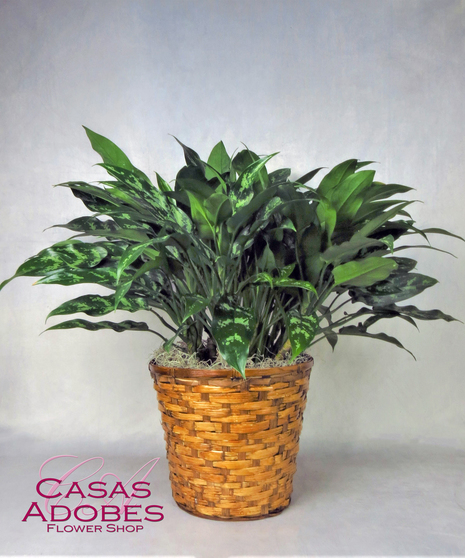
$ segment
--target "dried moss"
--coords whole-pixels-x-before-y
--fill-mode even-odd
[[[232,369],[220,355],[212,364],[200,360],[195,354],[189,354],[180,347],[174,347],[168,352],[161,347],[154,352],[151,360],[160,366],[179,368],[204,369]],[[291,365],[289,358],[279,359],[256,357],[247,359],[246,368],[264,368],[281,367]],[[308,361],[311,357],[306,353],[302,353],[291,363],[296,364]]]

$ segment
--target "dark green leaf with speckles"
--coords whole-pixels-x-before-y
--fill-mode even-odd
[[[184,323],[187,319],[201,311],[205,309],[208,305],[210,301],[204,297],[196,294],[189,294],[182,297],[185,306],[184,313],[182,321]]]
[[[151,242],[148,242],[137,245],[130,246],[125,250],[120,259],[118,263],[116,275],[116,279],[117,283],[118,283],[122,273],[136,260],[140,257],[145,250],[150,246]]]
[[[366,288],[359,288],[351,289],[349,293],[354,301],[362,302],[370,306],[384,306],[393,304],[411,298],[422,292],[426,289],[436,284],[437,280],[428,276],[416,273],[411,273],[397,274],[395,273],[387,280]]]
[[[50,312],[47,319],[53,316],[62,315],[67,315],[77,313],[84,313],[90,316],[95,317],[103,316],[115,310],[115,295],[104,296],[96,295],[84,295],[66,302]],[[148,310],[149,306],[145,298],[139,297],[127,297],[120,300],[118,308],[125,311],[134,312],[141,310]]]
[[[271,185],[279,185],[288,181],[289,177],[291,173],[291,169],[287,168],[281,168],[283,169],[278,169],[270,173],[269,174],[269,181]]]
[[[91,233],[97,231],[97,230],[102,231],[116,232],[119,227],[112,219],[104,220],[99,219],[93,216],[84,216],[75,219],[66,224],[53,225],[51,228],[59,227],[60,228],[65,228],[73,231],[80,232]]]
[[[245,379],[245,368],[248,355],[249,347],[255,327],[255,320],[251,311],[247,309],[236,306],[233,301],[224,298],[215,306],[212,325],[212,333],[217,345],[219,352],[226,362],[241,374]]]
[[[315,288],[310,282],[302,280],[296,280],[285,276],[274,278],[268,273],[264,272],[258,274],[254,282],[257,283],[268,283],[271,287],[292,288],[299,288],[313,292],[314,294],[318,294]]]
[[[448,322],[456,321],[460,321],[450,315],[448,315],[437,309],[427,310],[421,310],[412,305],[406,306],[391,305],[384,308],[391,310],[403,315],[411,317],[415,319],[424,320],[436,320],[441,319]]]
[[[242,172],[230,193],[230,198],[236,210],[247,205],[254,197],[254,193],[253,184],[259,173],[269,160],[278,153],[275,153],[254,162],[250,165]]]
[[[69,266],[70,268],[91,267],[98,265],[107,254],[107,250],[103,247],[85,243],[74,240],[72,241],[64,241],[42,251],[38,254],[29,259],[18,268],[14,276],[0,284],[0,290],[15,277],[26,276],[43,276],[61,269],[65,266]]]
[[[80,284],[91,283],[98,284],[110,288],[115,288],[117,283],[116,278],[116,269],[113,267],[100,267],[102,268],[84,269],[61,269],[47,275],[38,280],[35,284],[57,284],[65,286],[70,286]],[[126,273],[122,274],[123,279],[130,279],[130,274]]]
[[[363,326],[355,326],[347,326],[342,328],[338,330],[338,335],[345,335],[360,336],[384,341],[394,345],[406,351],[411,354],[414,359],[416,360],[412,352],[407,349],[395,338],[384,333],[371,333],[367,332]]]
[[[85,329],[91,331],[95,331],[105,329],[110,329],[117,332],[122,332],[131,330],[136,331],[150,331],[148,325],[143,322],[136,322],[129,320],[117,323],[106,321],[96,322],[92,322],[82,319],[74,319],[56,325],[49,328],[45,331],[70,329],[77,328]]]
[[[166,221],[171,221],[175,222],[173,212],[178,211],[168,200],[165,195],[145,180],[133,172],[110,165],[102,164],[109,174],[113,176],[123,183],[129,193],[144,200],[148,204],[152,207],[154,214],[159,220],[161,225]]]
[[[308,348],[315,336],[318,330],[319,324],[318,318],[314,315],[306,316],[302,316],[298,311],[291,311],[286,317],[289,338],[291,345],[292,353],[291,358],[293,360],[300,354]]]

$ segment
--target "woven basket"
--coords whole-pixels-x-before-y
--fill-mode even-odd
[[[247,381],[231,370],[204,370],[161,367],[151,363],[150,368],[162,415],[173,496],[177,504],[186,511],[205,518],[227,520],[260,519],[278,514],[289,505],[301,429],[311,368],[313,364],[311,360],[305,363],[268,369],[246,369]]]

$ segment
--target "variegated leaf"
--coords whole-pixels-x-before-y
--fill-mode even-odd
[[[242,172],[230,193],[229,196],[236,210],[250,203],[254,196],[253,184],[260,171],[272,157],[274,157],[277,153],[272,154],[252,163]]]
[[[450,315],[448,315],[437,309],[427,310],[421,310],[412,305],[406,306],[391,305],[386,307],[386,309],[391,310],[403,315],[411,317],[415,319],[424,320],[436,320],[441,319],[447,322],[460,321]]]
[[[271,287],[290,288],[301,288],[313,292],[314,294],[318,294],[314,286],[310,282],[302,280],[296,280],[285,276],[274,278],[268,273],[264,272],[258,274],[254,282],[257,283],[268,283]]]
[[[348,292],[354,301],[362,302],[370,306],[387,306],[411,298],[422,292],[426,289],[436,284],[437,280],[428,276],[416,273],[395,273],[387,280],[366,288],[355,288]]]
[[[77,313],[84,313],[90,316],[95,317],[103,316],[115,310],[115,295],[104,296],[98,295],[83,295],[62,304],[48,314],[47,319],[53,316],[62,315],[67,315]],[[135,312],[141,310],[148,310],[149,306],[147,300],[141,297],[126,297],[121,299],[118,309],[130,312]]]
[[[112,219],[104,220],[99,219],[93,216],[84,216],[74,219],[66,224],[53,225],[51,228],[59,227],[60,228],[65,228],[73,231],[91,233],[91,232],[100,231],[116,232],[119,227]]]
[[[288,334],[291,345],[292,353],[291,358],[293,360],[300,354],[308,348],[313,340],[318,330],[319,325],[319,321],[316,315],[303,316],[295,310],[286,315]]]
[[[338,335],[348,335],[365,337],[373,339],[377,339],[394,345],[406,351],[416,360],[414,354],[403,346],[402,343],[395,338],[384,333],[371,333],[367,332],[363,326],[355,326],[351,325],[339,329]]]
[[[226,362],[241,374],[245,379],[245,367],[249,351],[249,347],[255,327],[255,318],[250,310],[235,305],[233,301],[224,298],[215,306],[212,325],[212,333],[217,345],[219,352]]]
[[[204,297],[196,294],[189,294],[182,297],[184,304],[184,313],[182,321],[184,323],[187,319],[201,311],[205,309],[209,305],[210,301]]]
[[[108,321],[92,322],[82,319],[74,319],[56,325],[46,329],[45,331],[79,328],[85,329],[91,331],[95,331],[105,329],[110,329],[117,332],[122,332],[131,330],[136,331],[151,331],[145,322],[135,322],[131,320],[126,320],[122,322],[116,323]]]
[[[35,284],[57,284],[65,286],[70,286],[80,284],[90,283],[99,284],[106,287],[115,288],[117,283],[116,278],[116,269],[113,267],[101,267],[103,268],[86,269],[70,268],[66,269],[62,268],[39,279]],[[121,275],[125,279],[129,279],[131,275],[125,272]]]
[[[143,200],[152,207],[155,214],[161,222],[172,219],[170,204],[165,196],[149,183],[135,173],[112,165],[102,164],[101,166],[106,169],[110,175],[116,178],[122,183],[129,193]]]
[[[64,241],[42,251],[25,262],[18,268],[14,276],[0,284],[0,290],[15,277],[26,276],[43,276],[57,271],[66,266],[73,269],[81,267],[89,268],[98,265],[107,254],[107,250],[102,246],[91,244],[83,243],[76,240]]]
[[[116,282],[118,283],[122,273],[124,271],[136,260],[140,257],[143,253],[151,244],[151,242],[147,242],[141,244],[129,246],[124,252],[121,257],[118,263],[116,274]]]

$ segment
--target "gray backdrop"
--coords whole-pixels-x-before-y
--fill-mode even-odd
[[[378,179],[415,186],[414,197],[425,201],[411,209],[420,226],[442,226],[463,235],[464,120],[463,85],[465,2],[456,0],[335,0],[173,1],[125,0],[2,0],[0,7],[0,69],[1,279],[9,277],[26,258],[68,235],[64,229],[42,230],[86,213],[84,206],[65,189],[50,186],[70,179],[95,180],[102,176],[81,124],[107,136],[124,149],[137,167],[171,180],[183,162],[181,150],[169,133],[206,155],[221,138],[231,153],[243,142],[260,153],[280,152],[271,166],[292,166],[294,177],[318,166],[330,167],[349,157],[377,161]],[[52,447],[70,451],[80,443],[100,449],[110,445],[120,453],[146,452],[152,446],[162,453],[162,433],[146,362],[159,342],[152,334],[74,331],[50,332],[40,336],[47,313],[66,299],[98,289],[32,286],[33,278],[21,278],[8,285],[0,295],[1,430],[6,454]],[[460,323],[422,322],[420,334],[407,323],[391,323],[384,330],[399,337],[417,357],[416,362],[405,352],[380,342],[354,338],[341,339],[333,355],[325,341],[314,347],[315,360],[302,446],[381,439],[458,445],[465,441],[464,328]],[[437,277],[439,284],[412,301],[421,308],[437,308],[465,319],[463,288],[465,253],[462,242],[436,236],[435,246],[452,251],[460,258],[418,249],[419,271]]]

